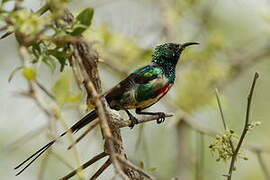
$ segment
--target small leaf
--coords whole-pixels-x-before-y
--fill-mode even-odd
[[[69,92],[71,85],[71,73],[66,72],[61,76],[60,77],[56,82],[52,90],[55,96],[57,101],[60,105],[64,105],[69,97]]]
[[[92,8],[87,8],[83,10],[76,18],[80,23],[81,24],[89,27],[91,25],[92,17],[93,19],[94,9]]]
[[[144,164],[142,160],[139,165],[140,168],[144,169]]]
[[[36,74],[35,70],[31,69],[33,68],[25,67],[23,71],[23,76],[29,81],[31,81],[35,79],[36,78]]]
[[[78,93],[80,94],[74,95],[73,94],[69,95],[70,96],[66,99],[66,103],[73,103],[77,102],[81,100],[83,96],[82,93]]]
[[[80,35],[85,31],[88,29],[86,27],[81,25],[82,26],[79,26],[75,27],[72,33],[70,34],[74,36],[79,36]]]
[[[56,64],[54,59],[48,56],[43,56],[42,58],[42,62],[43,62],[49,67],[52,72],[54,72],[55,68],[56,68]]]
[[[74,29],[71,33],[71,35],[76,36],[81,35],[91,24],[94,12],[94,9],[92,8],[87,8],[83,10],[76,18],[76,20],[80,23],[76,25],[75,25]]]
[[[156,168],[150,168],[146,170],[149,172],[154,172],[158,169]]]
[[[60,65],[60,69],[61,73],[63,71],[66,64],[66,61],[69,56],[69,54],[63,51],[62,51],[55,49],[53,50],[48,50],[48,53],[56,58],[59,62],[61,66]]]

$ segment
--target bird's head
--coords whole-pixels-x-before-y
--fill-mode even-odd
[[[182,51],[187,47],[193,45],[197,45],[200,43],[194,42],[188,42],[181,44],[171,43],[167,43],[157,46],[154,50],[152,58],[152,62],[158,64],[162,63],[163,64],[169,63],[175,65],[176,65],[178,61]]]

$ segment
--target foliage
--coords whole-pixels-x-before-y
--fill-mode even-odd
[[[65,66],[67,65],[73,51],[72,47],[69,45],[68,41],[74,41],[78,37],[85,31],[90,27],[94,11],[92,8],[87,8],[81,11],[76,18],[75,22],[68,22],[61,18],[64,14],[65,5],[70,1],[67,0],[51,0],[41,8],[38,12],[32,12],[24,8],[19,6],[10,11],[6,11],[3,5],[9,1],[2,1],[2,13],[0,13],[1,17],[2,23],[5,23],[8,28],[7,33],[11,32],[15,32],[17,40],[28,48],[28,52],[31,56],[33,64],[39,64],[39,62],[43,62],[47,66],[53,71],[55,70],[57,64],[56,63],[60,64],[60,71],[63,71]],[[47,11],[48,9],[52,12],[44,15],[41,15],[39,11]],[[18,1],[19,5],[22,3]],[[69,18],[68,16],[63,18]]]
[[[71,88],[72,88],[73,80],[72,82],[73,77],[71,72],[66,72],[62,75],[61,75],[55,83],[52,90],[53,93],[56,98],[57,103],[61,106],[66,105],[64,104],[72,103],[80,101],[82,97],[82,93],[76,94],[72,93]]]

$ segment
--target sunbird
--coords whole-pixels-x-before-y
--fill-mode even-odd
[[[158,124],[163,122],[165,119],[165,112],[148,112],[142,111],[151,106],[160,100],[170,89],[174,83],[176,76],[175,72],[177,63],[183,50],[187,47],[193,45],[197,45],[200,43],[194,42],[187,42],[182,44],[172,43],[167,43],[159,45],[155,48],[152,55],[152,59],[151,64],[145,66],[138,69],[133,72],[126,78],[110,90],[106,94],[105,98],[111,108],[118,111],[123,109],[127,114],[131,122],[130,126],[132,129],[134,125],[138,123],[137,118],[128,111],[131,109],[135,109],[136,114],[147,115],[158,115],[157,122]],[[15,168],[18,169],[25,164],[27,165],[24,168],[16,174],[16,176],[20,174],[27,168],[40,156],[49,148],[61,137],[65,135],[68,131],[75,133],[86,125],[93,121],[98,117],[97,110],[93,110],[85,116],[57,138],[51,141],[33,154]]]

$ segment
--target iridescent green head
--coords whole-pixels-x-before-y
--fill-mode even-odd
[[[167,43],[157,46],[154,51],[152,57],[152,62],[155,64],[162,65],[160,66],[167,65],[176,65],[178,61],[182,51],[187,47],[191,45],[197,45],[200,43],[194,42],[188,42],[181,44],[171,43]]]
[[[194,42],[185,42],[187,43],[179,44],[171,43],[167,43],[157,46],[154,51],[152,57],[152,63],[158,65],[163,68],[165,74],[169,80],[170,83],[174,83],[175,79],[175,68],[182,52],[185,48],[191,45],[197,45],[200,43]]]

